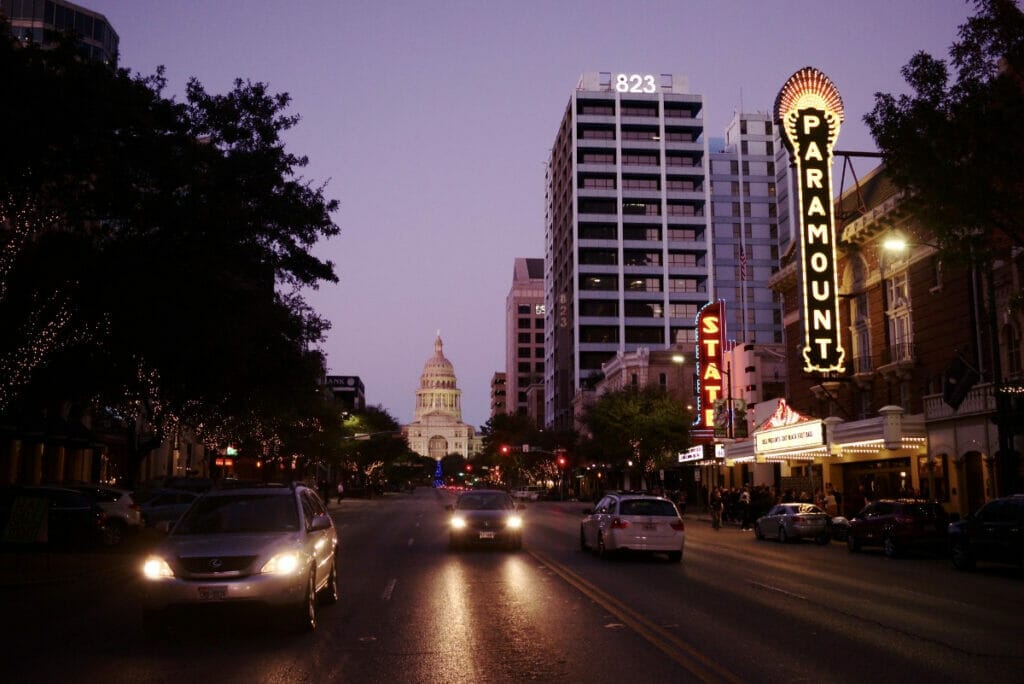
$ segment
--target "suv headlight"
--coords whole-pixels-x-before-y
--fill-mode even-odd
[[[518,515],[512,515],[507,518],[507,527],[510,529],[520,529],[522,526],[522,518]]]
[[[298,554],[294,552],[284,552],[274,556],[262,567],[260,572],[266,574],[288,575],[293,574],[300,568],[300,559]]]
[[[173,577],[174,575],[173,571],[167,562],[162,558],[154,556],[146,559],[143,566],[143,573],[146,578],[154,580],[157,579]]]
[[[455,516],[451,518],[451,524],[452,528],[457,529],[462,529],[466,527],[466,522],[464,518],[459,516]]]

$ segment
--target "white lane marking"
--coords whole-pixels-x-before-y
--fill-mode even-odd
[[[767,590],[779,593],[806,601],[808,597],[794,593],[785,590],[777,587],[753,581],[747,581],[750,585]]]
[[[382,595],[382,600],[386,601],[390,600],[392,594],[394,590],[397,580],[392,578],[387,585]]]

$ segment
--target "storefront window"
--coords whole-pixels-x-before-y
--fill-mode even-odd
[[[918,467],[919,489],[922,498],[933,499],[944,502],[949,502],[949,492],[947,468],[947,457],[945,453],[933,456],[922,455],[918,457]],[[935,492],[931,492],[931,486],[934,481]]]

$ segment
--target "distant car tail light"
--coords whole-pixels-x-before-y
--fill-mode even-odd
[[[611,522],[611,529],[624,529],[629,527],[630,525],[629,521],[623,520],[620,518],[614,518]]]
[[[898,514],[893,517],[897,523],[904,524],[911,524],[914,522],[914,518],[911,516]]]
[[[670,527],[674,530],[679,531],[685,531],[685,525],[682,519],[670,523]]]

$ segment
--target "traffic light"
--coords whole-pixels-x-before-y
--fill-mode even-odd
[[[563,456],[559,456],[558,459],[558,465],[561,467],[565,467],[565,466],[567,462],[565,457]]]
[[[499,449],[501,456],[505,456],[509,455],[510,451],[510,447],[507,445],[501,445]]]

